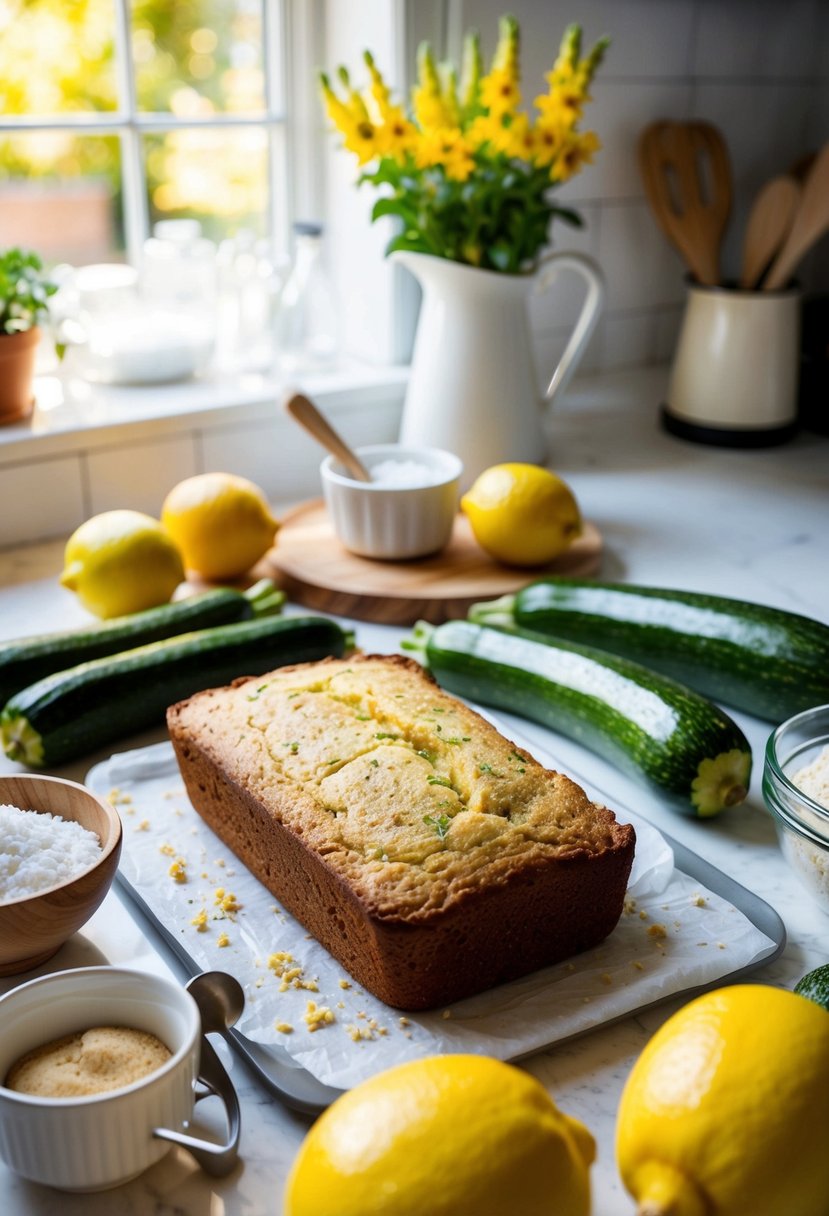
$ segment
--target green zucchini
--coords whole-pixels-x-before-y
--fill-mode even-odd
[[[596,646],[650,667],[689,686],[708,697],[775,723],[805,709],[829,701],[829,626],[803,616],[767,606],[720,596],[623,584],[550,578],[533,582],[514,595],[473,606],[468,616],[477,623],[514,625],[575,642]]]
[[[795,985],[794,992],[813,1001],[829,1011],[829,964],[822,964],[804,975]]]
[[[238,677],[262,674],[285,664],[342,655],[352,645],[353,637],[328,617],[290,616],[260,619],[191,632],[79,665],[49,676],[18,692],[0,713],[0,738],[6,756],[35,768],[65,763],[132,733],[162,723],[168,706],[201,690],[225,684]]]
[[[736,724],[717,706],[678,683],[631,662],[602,651],[523,630],[495,628],[458,620],[435,627],[419,624],[404,648],[418,650],[440,685],[480,704],[501,708],[547,726],[589,748],[634,777],[646,781],[679,812],[703,818],[712,816],[746,798],[751,768],[750,745]]]
[[[227,587],[211,589],[171,603],[82,628],[14,639],[0,644],[0,708],[19,690],[49,675],[87,661],[107,656],[176,635],[244,620],[267,616],[280,612],[286,596],[268,579],[263,579],[244,592]]]

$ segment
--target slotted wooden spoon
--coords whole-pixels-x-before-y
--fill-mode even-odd
[[[793,177],[782,175],[770,180],[758,193],[750,212],[743,245],[742,269],[739,282],[742,289],[750,290],[756,287],[775,254],[779,251],[790,231],[801,197],[801,188]]]
[[[683,122],[664,121],[652,124],[643,131],[639,146],[640,167],[647,195],[657,221],[683,258],[697,281],[705,285],[716,285],[720,282],[719,249],[732,202],[731,170],[726,145],[719,131],[712,125],[703,121]]]
[[[798,264],[808,251],[829,228],[829,143],[818,153],[803,183],[801,197],[789,234],[773,263],[763,284],[763,290],[779,290],[787,285]]]

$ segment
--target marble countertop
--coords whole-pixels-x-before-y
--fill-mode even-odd
[[[550,422],[551,466],[573,486],[586,516],[598,526],[605,541],[602,577],[718,593],[778,606],[829,622],[829,439],[805,432],[780,449],[735,451],[693,445],[665,435],[656,422],[666,372],[660,368],[598,376],[577,383]],[[178,1149],[138,1179],[114,1191],[95,1195],[66,1195],[17,1179],[0,1164],[0,1210],[7,1216],[111,1216],[194,1216],[279,1215],[284,1179],[310,1121],[285,1109],[240,1061],[223,1052],[242,1100],[241,1163],[230,1177],[219,1181],[208,1178]],[[690,849],[768,901],[784,920],[789,942],[780,958],[755,972],[756,981],[792,987],[802,973],[829,958],[829,919],[810,899],[783,862],[760,792],[763,748],[771,728],[765,722],[734,713],[754,748],[754,771],[749,802],[711,822],[690,821],[667,813],[652,796],[576,745],[547,734],[546,743],[566,773],[569,765],[624,804],[635,808]],[[545,1084],[563,1110],[581,1119],[597,1137],[598,1157],[592,1173],[595,1216],[632,1216],[634,1206],[618,1179],[613,1150],[616,1109],[625,1078],[648,1038],[680,1002],[675,1000],[532,1057],[522,1064]],[[55,629],[85,619],[71,595],[56,584],[63,545],[54,543],[0,552],[0,637]],[[91,921],[41,971],[111,961],[182,976],[176,964],[114,889]],[[403,630],[356,624],[358,642],[367,649],[397,650]],[[78,780],[103,753],[57,772]],[[125,741],[122,749],[163,738],[158,732]],[[2,760],[0,773],[17,767]]]

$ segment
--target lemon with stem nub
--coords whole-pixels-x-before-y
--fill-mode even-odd
[[[829,1013],[799,994],[763,985],[740,985],[716,990],[692,1001],[667,1021],[646,1046],[627,1080],[620,1104],[617,1127],[617,1158],[623,1181],[638,1203],[638,1216],[814,1216],[829,1212]]]
[[[182,557],[176,545],[159,521],[141,512],[124,509],[105,512],[92,517],[79,527],[68,540],[64,555],[64,568],[60,578],[61,585],[77,594],[82,604],[91,612],[101,618],[107,619],[140,611],[168,602],[184,577]]]
[[[495,559],[509,565],[528,567],[546,564],[566,550],[582,532],[581,513],[572,490],[559,476],[544,468],[526,463],[506,463],[493,466],[481,473],[461,500],[461,507],[468,519],[476,540]]]
[[[284,1216],[547,1216],[588,1216],[590,1205],[589,1170],[596,1146],[584,1125],[560,1112],[539,1081],[511,1065],[477,1055],[450,1055],[417,1060],[386,1070],[342,1095],[318,1120],[306,1137],[287,1182]]]
[[[247,573],[272,545],[279,525],[272,515],[263,490],[247,479],[230,473],[216,472],[194,476],[179,483],[166,495],[161,514],[162,523],[182,551],[187,569],[211,581],[236,579]]]

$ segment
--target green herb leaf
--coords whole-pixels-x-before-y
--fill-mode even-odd
[[[449,828],[451,824],[451,819],[447,814],[443,813],[438,816],[427,815],[423,817],[423,822],[432,828],[440,840],[444,841],[448,833]]]

